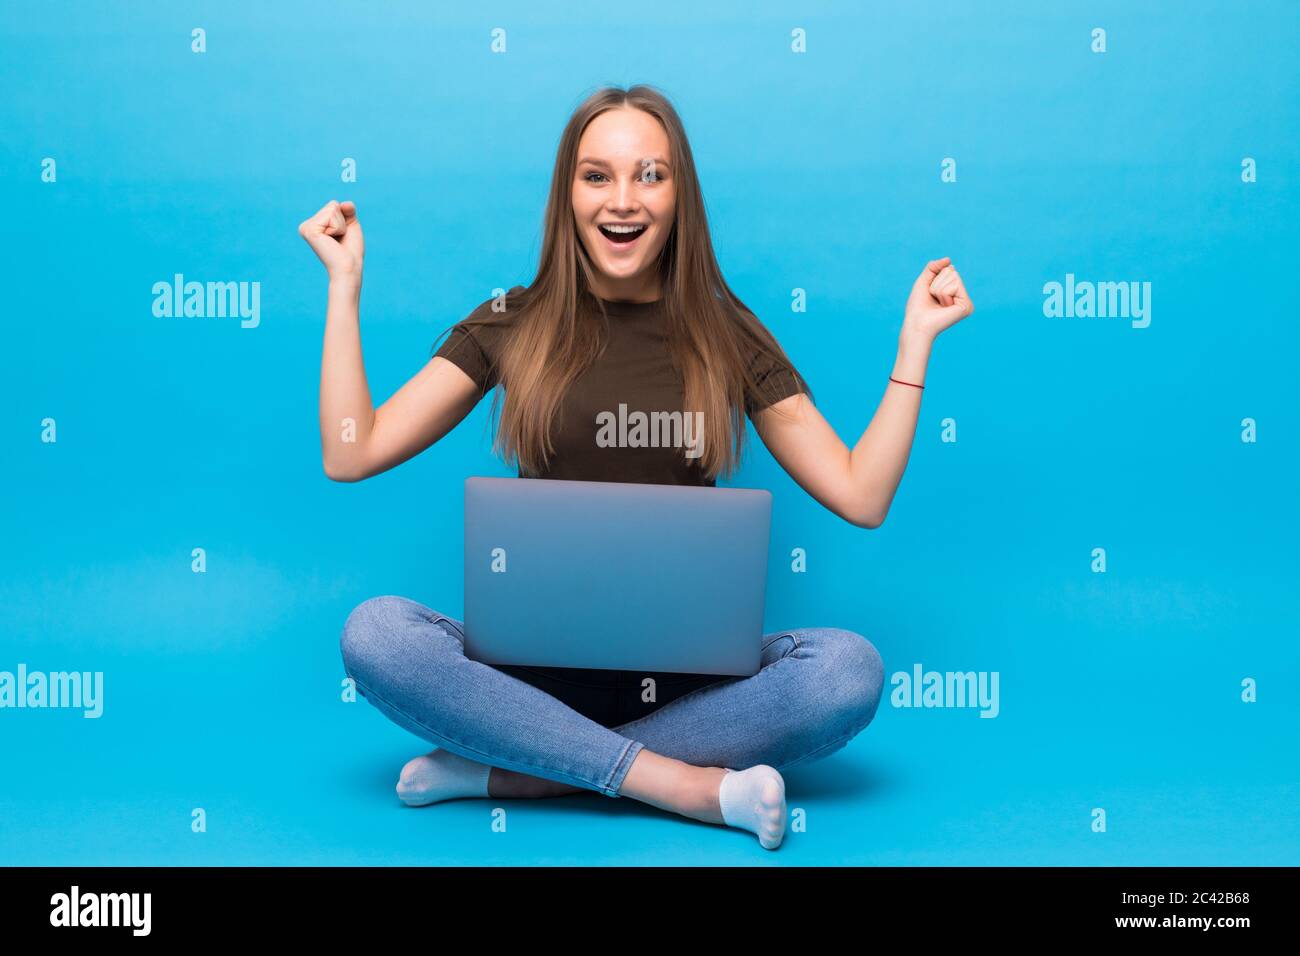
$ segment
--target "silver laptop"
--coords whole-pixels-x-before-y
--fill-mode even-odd
[[[571,480],[471,477],[465,482],[465,655],[483,663],[749,676],[759,672],[772,500],[767,490]]]

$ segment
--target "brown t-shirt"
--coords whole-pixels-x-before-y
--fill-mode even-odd
[[[693,436],[699,436],[699,416],[682,413],[684,383],[668,349],[662,301],[635,303],[602,300],[610,320],[607,347],[591,366],[581,373],[561,402],[551,429],[554,451],[547,469],[539,478],[699,485],[713,485],[699,466],[697,445],[694,462],[688,456]],[[504,336],[510,334],[506,313],[492,313],[490,298],[457,324],[434,354],[452,361],[476,382],[482,396],[498,384],[495,365]],[[751,417],[765,407],[808,388],[793,366],[769,358],[756,349],[750,361],[763,392],[746,397],[745,412]],[[488,315],[500,325],[473,324]],[[667,417],[676,409],[676,422]],[[518,285],[508,295],[523,291]]]

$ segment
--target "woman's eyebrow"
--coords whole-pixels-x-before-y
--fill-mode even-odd
[[[579,165],[586,163],[587,164],[608,168],[612,168],[609,163],[601,159],[593,157],[583,157],[578,160]],[[665,167],[671,168],[669,163],[661,157],[646,157],[646,159],[657,165],[661,165]]]

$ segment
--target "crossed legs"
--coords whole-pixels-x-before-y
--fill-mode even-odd
[[[839,628],[802,628],[765,635],[761,671],[750,677],[725,679],[700,687],[642,717],[610,728],[584,716],[556,697],[502,671],[465,657],[461,623],[407,598],[386,595],[363,602],[348,616],[341,643],[345,669],[364,697],[396,723],[461,759],[461,772],[472,762],[490,768],[483,791],[452,796],[540,797],[594,790],[612,797],[625,796],[696,819],[724,824],[755,800],[760,811],[779,783],[780,827],[784,827],[784,784],[779,771],[839,750],[871,721],[880,702],[884,668],[877,650],[864,636]],[[397,786],[409,803],[434,790],[441,770],[437,751],[408,763]],[[730,769],[750,768],[731,777]]]

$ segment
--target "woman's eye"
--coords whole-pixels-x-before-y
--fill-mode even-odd
[[[655,171],[646,170],[640,177],[640,181],[650,183],[657,183],[663,181],[663,177]],[[605,180],[605,174],[594,171],[590,171],[582,175],[583,180],[589,182],[593,182],[592,177],[598,177]]]

